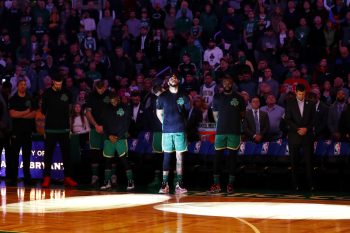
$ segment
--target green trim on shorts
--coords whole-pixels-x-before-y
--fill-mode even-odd
[[[105,135],[97,133],[96,129],[94,128],[93,127],[90,131],[89,135],[89,139],[90,149],[97,150],[103,150],[104,146],[104,141],[107,139]]]
[[[187,143],[186,136],[184,132],[180,132],[176,133],[163,133],[162,136],[162,145],[163,151],[167,153],[178,152],[183,152],[187,151]]]
[[[108,158],[112,158],[114,157],[116,152],[117,152],[119,157],[121,157],[127,155],[128,151],[128,144],[126,139],[122,139],[118,140],[113,144],[110,140],[106,140],[104,141],[103,156]]]
[[[114,158],[116,156],[114,155],[110,156],[105,154],[103,150],[103,157],[110,158]]]
[[[163,153],[162,144],[162,132],[153,132],[152,148],[152,152],[155,153]]]
[[[241,142],[241,137],[240,135],[230,134],[222,134],[220,135],[216,135],[214,144],[215,146],[215,150],[221,150],[225,149],[238,150],[240,146]]]

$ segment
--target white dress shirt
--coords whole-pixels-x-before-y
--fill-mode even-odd
[[[145,46],[146,35],[142,36],[141,37],[141,50],[144,50]]]
[[[138,104],[138,105],[133,107],[133,115],[132,119],[136,122],[138,113],[139,111],[140,104]]]
[[[301,116],[302,117],[303,117],[304,105],[305,101],[300,101],[298,98],[297,100],[299,109]]]

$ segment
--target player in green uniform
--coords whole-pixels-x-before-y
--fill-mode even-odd
[[[175,189],[175,193],[178,194],[186,193],[187,189],[184,188],[182,180],[183,170],[183,152],[187,151],[187,142],[185,132],[185,123],[187,116],[187,112],[189,108],[189,97],[179,89],[179,81],[176,76],[172,76],[169,80],[169,89],[165,91],[158,97],[157,104],[157,117],[162,123],[162,147],[164,152],[163,167],[163,181],[159,193],[169,193],[168,176],[170,168],[170,163],[171,153],[176,152],[176,173],[177,173]]]
[[[112,172],[112,164],[116,153],[117,153],[126,171],[126,175],[128,180],[127,189],[129,191],[134,189],[133,173],[129,166],[127,158],[128,156],[128,147],[127,140],[131,117],[130,112],[130,107],[121,103],[119,98],[115,92],[110,92],[110,104],[106,106],[102,114],[102,121],[104,133],[107,139],[104,141],[103,154],[105,158],[105,184],[101,188],[101,190],[109,190],[112,186],[111,182]]]
[[[103,145],[105,140],[105,136],[103,132],[103,129],[101,115],[105,106],[110,103],[109,96],[109,91],[104,81],[100,80],[95,83],[95,89],[89,96],[87,101],[86,110],[87,110],[86,115],[91,127],[89,135],[90,149],[91,164],[92,170],[92,178],[91,183],[94,187],[98,185],[99,177],[99,161],[102,156]],[[112,184],[116,184],[115,165],[114,163],[112,166]]]
[[[225,77],[223,80],[223,93],[216,94],[214,97],[212,109],[213,109],[214,118],[217,123],[215,141],[215,145],[214,174],[214,183],[208,191],[210,193],[216,193],[221,191],[220,183],[221,161],[224,154],[224,150],[228,148],[229,154],[229,181],[227,185],[227,193],[233,193],[233,184],[235,177],[237,154],[241,141],[240,134],[241,136],[241,128],[242,120],[245,110],[244,100],[237,92],[233,91],[233,80],[229,77]]]
[[[161,170],[163,154],[162,143],[162,125],[158,118],[156,114],[156,105],[158,96],[164,91],[161,85],[155,82],[152,89],[152,93],[150,97],[150,102],[149,106],[145,107],[145,116],[149,123],[149,124],[144,125],[146,131],[152,132],[153,139],[152,140],[152,160],[153,168],[155,173],[154,176],[154,180],[147,187],[152,188],[159,187],[161,183]]]

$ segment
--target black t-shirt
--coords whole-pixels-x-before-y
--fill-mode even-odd
[[[105,108],[101,116],[104,132],[106,136],[112,135],[116,136],[120,139],[126,139],[128,135],[129,126],[130,126],[131,115],[130,106],[128,106],[121,104],[116,105],[118,106],[112,106],[114,105],[110,104],[105,107]]]
[[[168,90],[160,95],[157,100],[157,109],[164,109],[163,124],[163,133],[172,133],[185,132],[186,127],[185,126],[185,122],[187,117],[187,113],[189,109],[189,97],[179,90],[177,93],[172,93]]]
[[[102,125],[102,120],[101,115],[105,107],[110,103],[109,92],[107,89],[101,96],[97,91],[92,92],[88,97],[86,107],[88,111],[91,111],[91,113],[95,120],[98,125]]]
[[[216,133],[219,134],[241,134],[241,112],[245,112],[245,105],[243,99],[238,93],[234,92],[228,95],[221,93],[214,96],[213,104],[212,109],[218,112],[218,119]]]
[[[69,131],[70,128],[69,123],[69,115],[70,105],[72,101],[71,93],[64,89],[58,91],[54,91],[51,87],[44,92],[42,100],[42,112],[45,116],[45,129],[47,132],[52,131]]]
[[[28,94],[27,94],[23,97],[18,96],[18,93],[16,93],[10,98],[9,103],[9,110],[22,111],[24,111],[28,109],[32,110],[33,108],[33,101],[30,95]],[[17,134],[18,133],[31,133],[34,125],[34,118],[32,119],[16,118],[12,118],[13,129],[13,133]]]

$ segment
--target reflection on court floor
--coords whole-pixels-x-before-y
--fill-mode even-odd
[[[89,196],[85,196],[65,197],[65,190],[49,190],[49,196],[46,197],[46,190],[36,189],[30,189],[30,201],[23,201],[26,189],[17,189],[18,195],[18,202],[9,204],[2,203],[2,207],[3,213],[43,213],[57,213],[66,212],[89,211],[113,209],[126,208],[163,202],[169,200],[171,197],[164,195],[140,194],[105,194]]]
[[[301,203],[289,203],[267,202],[188,202],[184,203],[180,203],[162,204],[154,207],[155,209],[167,212],[186,214],[208,216],[224,217],[245,218],[272,219],[302,219],[325,220],[329,220],[350,219],[350,205],[317,204]]]

